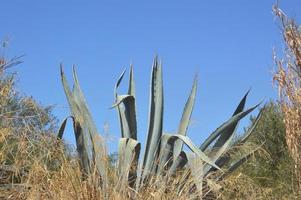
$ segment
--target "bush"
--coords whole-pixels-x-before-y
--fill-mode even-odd
[[[227,193],[228,197],[245,198],[251,195],[256,195],[250,199],[299,199],[296,192],[295,193],[296,178],[294,174],[294,162],[289,153],[285,138],[285,132],[284,115],[278,103],[269,102],[264,108],[261,118],[256,127],[253,134],[250,139],[250,142],[258,146],[261,146],[262,151],[254,156],[251,160],[244,164],[236,175],[228,182]],[[250,121],[251,125],[254,121],[254,117],[251,117]]]

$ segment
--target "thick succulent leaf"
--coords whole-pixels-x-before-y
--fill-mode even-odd
[[[218,137],[224,132],[228,130],[232,127],[231,126],[235,124],[240,120],[251,112],[259,106],[261,104],[258,104],[245,111],[239,113],[230,118],[229,120],[224,123],[212,133],[210,135],[203,143],[200,147],[200,148],[202,151],[206,150],[209,145]]]
[[[91,114],[89,110],[83,93],[80,87],[75,67],[73,67],[73,76],[74,80],[73,95],[74,99],[80,110],[80,112],[78,118],[80,117],[82,125],[83,126],[84,125],[88,132],[88,136],[89,134],[92,140],[93,135],[99,134],[98,133],[96,127]],[[104,146],[104,144],[99,144],[102,146]]]
[[[191,172],[191,176],[195,185],[196,191],[199,197],[201,197],[203,196],[202,192],[203,186],[203,180],[204,176],[203,165],[203,161],[200,157],[193,153],[187,153],[188,166],[189,166]]]
[[[69,116],[65,118],[62,123],[58,131],[57,136],[58,139],[62,139],[65,129],[66,125],[68,119],[71,118],[73,119],[73,116]]]
[[[238,125],[239,121],[236,121],[238,122],[231,124],[233,125],[228,126],[220,135],[220,136],[217,140],[213,147],[214,148],[218,148],[222,146],[229,137],[230,139],[231,135],[233,135]],[[248,95],[250,90],[244,95],[244,96],[237,107],[232,116],[234,116],[242,112],[244,109],[246,101]]]
[[[60,68],[61,72],[61,79],[65,94],[71,110],[73,116],[75,116],[79,115],[79,111],[78,104],[77,106],[73,96],[72,91],[71,91],[66,78],[63,71],[63,67],[61,64]]]
[[[128,99],[126,98],[132,98],[133,100],[134,97],[130,95],[117,95],[116,100],[115,98],[115,103],[111,106],[111,110],[113,108],[119,107],[118,106],[126,100]]]
[[[86,165],[87,162],[89,163],[89,171],[88,171],[86,166],[83,166],[85,171],[91,172],[90,169],[95,166],[100,175],[102,179],[103,187],[106,187],[107,182],[106,151],[103,139],[101,137],[98,133],[87,105],[83,94],[80,88],[79,83],[75,69],[74,67],[73,70],[74,85],[72,93],[68,85],[61,66],[61,75],[64,88],[72,113],[75,119],[74,128],[77,146],[78,151],[82,160],[88,160],[88,161],[81,161]]]
[[[245,143],[254,131],[257,126],[260,119],[262,115],[262,113],[264,110],[265,109],[261,109],[257,115],[251,127],[249,128],[248,129],[242,136],[242,137],[238,139],[235,143],[235,145],[240,145]]]
[[[86,133],[85,134],[89,135],[91,140],[92,146],[92,154],[94,163],[103,180],[103,184],[108,184],[106,183],[107,177],[107,173],[106,168],[107,170],[106,164],[107,166],[106,157],[106,150],[103,138],[99,135],[94,122],[91,114],[88,108],[85,98],[81,89],[79,83],[75,67],[73,67],[74,87],[73,92],[74,98],[80,109],[83,121],[81,125]]]
[[[149,118],[148,135],[144,157],[143,162],[143,172],[141,181],[143,182],[144,180],[152,170],[156,169],[156,167],[153,167],[158,158],[158,152],[160,152],[160,140],[162,135],[163,119],[163,89],[162,70],[162,66],[158,62],[157,56],[154,60],[153,68],[152,69],[151,84],[150,103]]]
[[[161,138],[161,140],[159,157],[158,161],[159,160],[158,164],[157,175],[160,175],[164,168],[166,168],[168,164],[169,162],[170,164],[173,153],[173,148],[175,141],[169,141],[170,137],[164,137],[165,133]]]
[[[249,89],[241,100],[239,104],[234,112],[232,116],[234,116],[239,113],[243,111],[244,109],[248,94],[249,94],[250,90],[251,89]]]
[[[103,145],[103,139],[99,134],[95,134],[92,138],[93,139],[92,142],[94,146],[93,147],[94,157],[93,155],[94,163],[98,172],[101,177],[102,185],[103,190],[106,191],[106,189],[108,186],[108,162],[107,151],[105,147],[101,145]],[[108,194],[104,194],[105,196]]]
[[[252,156],[255,152],[259,150],[259,148],[256,148],[255,150],[242,157],[231,165],[228,170],[223,173],[223,175],[221,175],[218,179],[218,181],[220,181],[224,179],[224,178],[228,176],[237,169]]]
[[[83,169],[84,177],[86,177],[91,171],[91,165],[90,167],[91,161],[88,153],[87,146],[85,140],[83,129],[78,121],[74,118],[73,119],[73,127],[75,135],[77,151],[79,156],[81,168]]]
[[[78,106],[75,101],[72,93],[68,85],[66,78],[64,74],[62,64],[61,66],[61,78],[64,90],[71,110],[73,117],[74,115],[73,121],[73,125],[75,137],[76,141],[77,151],[79,155],[80,161],[81,166],[85,175],[89,173],[90,173],[90,159],[88,154],[87,147],[86,138],[83,132],[83,128],[81,126],[79,121],[80,115],[79,107]]]
[[[134,97],[135,97],[135,88],[134,73],[132,64],[130,68],[130,72],[129,83],[128,94]]]
[[[255,120],[252,125],[240,138],[236,140],[232,146],[234,147],[236,146],[240,146],[244,144],[252,134],[258,123],[262,115],[263,109],[261,109],[258,114]],[[231,159],[228,153],[226,153],[226,154],[217,160],[216,163],[219,167],[222,167],[227,164],[230,160]]]
[[[118,95],[116,101],[116,102],[113,106],[113,107],[117,107],[120,120],[121,131],[122,137],[127,138],[137,139],[137,127],[136,116],[135,103],[135,99],[133,96],[129,95]]]
[[[168,171],[169,176],[170,175],[174,175],[175,174],[177,170],[181,170],[187,163],[187,157],[185,151],[181,151],[178,157],[177,158],[172,164]]]
[[[252,134],[254,131],[262,115],[262,113],[264,109],[261,109],[258,114],[255,120],[252,125],[239,139],[234,142],[233,146],[240,146],[244,144]],[[226,154],[226,155],[222,157],[216,162],[218,166],[222,167],[223,166],[230,161],[230,156]]]
[[[126,70],[125,68],[119,77],[116,83],[114,90],[115,97],[117,98],[118,92],[117,94],[117,90],[123,78],[126,71]]]
[[[118,112],[119,116],[121,131],[121,137],[128,138],[137,139],[137,129],[135,101],[135,86],[133,76],[133,69],[131,66],[128,94],[126,95],[118,95],[117,91],[118,87],[120,84],[124,75],[125,71],[122,73],[117,82],[115,88],[115,97],[116,97],[114,106],[112,107],[117,107]]]
[[[63,69],[61,65],[61,76],[64,89],[68,102],[70,106],[71,112],[74,117],[76,121],[75,126],[74,124],[74,129],[76,140],[80,142],[83,147],[81,148],[77,147],[77,149],[83,149],[86,153],[90,164],[93,159],[92,158],[92,154],[91,149],[87,148],[91,146],[91,142],[90,135],[85,133],[86,129],[84,125],[84,121],[85,121],[82,114],[82,109],[76,100],[76,98],[74,94],[68,85],[67,80],[63,72]],[[81,131],[76,131],[76,130],[80,130]],[[73,89],[74,91],[74,86]]]
[[[185,136],[178,134],[165,134],[161,137],[166,137],[171,141],[175,141],[179,139],[179,140],[183,141],[183,142],[191,151],[197,155],[206,163],[216,168],[217,169],[221,170],[207,155],[194,145],[192,141],[186,136]]]
[[[192,89],[188,99],[187,99],[180,123],[178,130],[178,134],[185,135],[187,135],[187,131],[192,113],[195,101],[196,94],[197,88],[197,77],[195,77]],[[173,154],[174,161],[176,160],[182,150],[183,144],[184,143],[180,140],[176,140],[174,145]]]
[[[223,146],[217,149],[213,149],[213,151],[217,151],[211,156],[209,156],[211,160],[215,163],[220,167],[217,163],[217,162],[227,151],[231,146],[234,136],[234,134],[232,134],[223,145]],[[215,168],[212,168],[213,167],[206,165],[204,171],[205,177],[209,172],[211,168],[213,170]]]
[[[133,98],[126,98],[118,107],[120,119],[120,122],[122,130],[122,137],[137,139],[137,131],[136,118],[135,103],[135,99]]]
[[[78,104],[85,123],[87,126],[89,130],[91,135],[95,135],[96,133],[98,136],[98,130],[97,132],[96,126],[93,120],[92,116],[90,112],[87,104],[83,93],[80,87],[80,86],[77,74],[74,66],[73,68],[74,86],[73,91],[73,95],[76,102]],[[102,146],[104,146],[104,144],[99,144]]]
[[[124,173],[122,172],[126,170],[122,167],[128,160],[124,159],[126,158],[126,151],[128,138],[120,138],[118,146],[118,174],[119,176]]]
[[[133,139],[129,138],[121,138],[119,142],[118,155],[118,164],[119,186],[117,187],[121,187],[129,184],[134,183],[136,176],[138,161],[140,150],[140,143]]]

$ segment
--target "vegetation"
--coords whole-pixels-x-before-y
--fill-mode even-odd
[[[56,168],[56,160],[52,156],[57,153],[53,145],[53,141],[50,135],[55,129],[57,121],[51,114],[51,107],[44,107],[40,105],[30,97],[22,95],[16,90],[15,85],[16,78],[14,73],[7,73],[7,69],[20,63],[19,58],[14,58],[8,61],[6,61],[3,56],[0,59],[0,198],[6,198],[17,190],[18,192],[18,197],[21,194],[19,189],[24,189],[33,183],[30,180],[36,176],[34,168],[38,162],[42,166],[46,166],[50,168]]]
[[[184,107],[181,120],[176,133],[163,133],[163,115],[164,107],[162,67],[158,59],[154,59],[151,77],[148,133],[145,145],[145,152],[141,154],[141,144],[137,139],[137,130],[135,85],[133,67],[130,68],[128,90],[125,95],[119,95],[118,89],[125,74],[125,70],[117,81],[115,88],[115,101],[112,107],[117,109],[120,122],[121,135],[118,154],[108,156],[105,141],[97,131],[80,86],[75,69],[73,69],[74,86],[71,90],[61,67],[62,84],[71,110],[71,116],[66,118],[58,129],[57,121],[51,113],[51,107],[42,106],[30,97],[20,94],[15,87],[15,73],[8,73],[7,69],[20,63],[20,58],[14,58],[8,61],[4,57],[0,57],[0,199],[78,199],[82,200],[99,199],[235,199],[301,199],[301,190],[300,117],[301,35],[300,28],[276,6],[273,11],[280,18],[286,49],[284,59],[275,59],[278,70],[274,78],[279,89],[280,103],[271,102],[262,107],[257,116],[251,118],[249,127],[241,134],[236,133],[239,121],[258,107],[258,105],[245,110],[245,104],[249,91],[244,96],[230,118],[213,132],[201,145],[197,146],[186,136],[195,101],[197,89],[197,78],[195,78],[190,94]],[[76,142],[77,153],[74,154],[68,150],[62,140],[68,118],[72,120]]]
[[[234,175],[230,181],[226,183],[224,194],[225,198],[252,199],[300,199],[300,173],[301,175],[300,166],[300,129],[301,125],[300,120],[300,90],[301,50],[301,35],[300,28],[295,21],[287,17],[276,5],[273,9],[276,16],[280,19],[280,23],[284,41],[286,46],[283,59],[278,59],[275,54],[274,60],[278,69],[274,77],[275,82],[279,90],[279,97],[280,101],[276,103],[271,102],[265,106],[261,119],[254,131],[254,133],[250,138],[250,142],[262,146],[263,152],[252,159],[248,162]]]
[[[20,63],[19,58],[14,58],[7,62],[6,62],[4,58],[0,57],[0,106],[0,126],[8,128],[13,127],[17,130],[28,130],[26,131],[29,135],[33,132],[40,131],[44,133],[49,133],[55,130],[57,121],[51,114],[52,106],[43,107],[31,98],[20,94],[16,91],[15,87],[15,83],[16,79],[15,74],[7,74],[6,71],[7,69],[16,65]],[[15,130],[14,134],[18,134],[20,132]]]
[[[86,108],[84,111],[73,110],[72,114],[77,113],[72,118],[74,122],[75,133],[77,141],[78,158],[67,153],[61,140],[57,140],[54,136],[55,128],[55,120],[50,113],[50,109],[41,107],[35,102],[29,105],[36,106],[31,110],[20,103],[21,101],[14,101],[10,99],[25,99],[26,97],[11,94],[15,91],[12,82],[6,81],[1,87],[3,92],[7,86],[11,86],[2,97],[7,104],[3,104],[2,108],[8,107],[9,103],[19,102],[14,107],[20,108],[16,113],[14,109],[4,114],[13,113],[15,115],[2,115],[0,148],[1,156],[0,170],[1,180],[0,184],[1,198],[10,199],[101,199],[106,198],[115,199],[129,197],[134,198],[152,199],[163,196],[167,199],[185,199],[203,196],[207,199],[216,197],[220,188],[218,184],[223,178],[227,176],[251,155],[252,151],[247,154],[241,159],[231,160],[227,153],[233,145],[243,144],[252,132],[255,126],[251,127],[242,138],[233,143],[234,130],[239,120],[255,109],[257,105],[243,112],[246,99],[248,93],[244,96],[231,118],[214,132],[210,136],[200,147],[199,149],[185,136],[194,102],[197,84],[195,80],[190,96],[186,104],[179,128],[185,130],[181,135],[161,135],[160,145],[163,149],[151,165],[156,166],[156,172],[149,172],[143,181],[140,177],[139,188],[132,179],[137,179],[137,174],[142,177],[145,170],[137,167],[137,144],[133,150],[131,144],[139,143],[132,138],[121,138],[119,149],[124,150],[125,154],[120,150],[117,168],[108,167],[107,156],[105,152],[105,146],[101,149],[93,144],[93,138],[96,144],[103,141],[100,135],[96,134],[95,138],[91,137],[87,144],[82,134],[84,130],[89,135],[94,129],[88,126],[93,123],[87,112],[86,104],[74,108]],[[194,154],[182,151],[182,143],[176,162],[172,161],[177,138],[179,138],[192,149]],[[116,94],[116,104],[113,106],[119,109],[119,113],[122,117],[122,103],[126,104],[127,96],[120,96]],[[74,72],[75,86],[74,94],[81,95],[76,74]],[[66,119],[59,130],[57,137],[61,138],[67,121]],[[4,81],[8,76],[4,73],[9,63],[3,62],[3,70],[2,77]],[[153,80],[153,87],[160,85],[157,81],[162,82],[162,76],[155,75],[158,79]],[[160,72],[162,66],[153,67],[153,73]],[[125,118],[119,117],[123,124],[133,122]],[[106,168],[98,168],[99,161],[104,162]],[[62,73],[62,78],[66,91],[69,91]],[[199,170],[201,170],[201,182],[195,182],[199,176]],[[8,123],[14,119],[24,122],[19,124],[15,120],[13,124]],[[227,164],[227,170],[216,170]],[[83,103],[83,95],[75,101]],[[133,91],[133,81],[130,81],[130,91]],[[97,152],[102,152],[104,157],[98,157]],[[28,112],[21,112],[21,106]],[[121,133],[126,134],[127,129],[123,129]],[[131,70],[131,80],[133,80],[133,71]],[[105,174],[98,169],[105,169]],[[87,158],[88,166],[84,163]],[[216,149],[217,144],[222,145]],[[106,174],[106,180],[102,177]],[[121,81],[123,74],[116,87]],[[68,99],[71,105],[72,100]],[[85,156],[81,151],[86,152]],[[126,156],[131,159],[124,159]]]
[[[274,188],[275,192],[281,194],[286,195],[294,193],[294,188],[292,187],[295,183],[291,181],[294,180],[293,169],[294,168],[293,161],[289,154],[287,145],[285,141],[285,125],[283,121],[283,114],[280,109],[279,105],[271,102],[265,106],[264,110],[265,110],[259,123],[254,131],[254,135],[249,140],[254,143],[262,146],[265,151],[264,155],[256,157],[253,161],[248,163],[242,170],[249,176],[254,177],[254,180],[261,186],[265,187]],[[255,119],[251,119],[252,121]]]
[[[240,199],[299,199],[296,191],[296,178],[294,175],[294,162],[289,153],[285,138],[285,125],[283,120],[284,116],[279,105],[273,102],[269,102],[263,109],[262,115],[252,135],[249,140],[249,142],[261,147],[261,151],[240,168],[235,175],[231,177],[232,179],[228,184],[224,195],[228,197],[236,196]],[[251,116],[251,123],[254,123],[254,118]],[[255,193],[251,192],[250,190],[258,191]],[[251,193],[253,196],[249,197]]]
[[[290,153],[295,162],[295,173],[297,177],[298,181],[299,188],[299,192],[301,195],[301,146],[300,148],[301,140],[301,113],[300,109],[301,101],[301,55],[301,30],[294,20],[287,17],[279,8],[275,7],[274,10],[275,14],[279,17],[281,23],[283,36],[286,48],[283,59],[277,59],[275,55],[275,62],[278,68],[278,70],[274,77],[278,87],[279,91],[279,96],[280,100],[281,108],[284,114],[284,118],[286,130],[286,140],[288,147]]]
[[[108,191],[111,186],[116,189],[123,198],[136,197],[140,192],[149,188],[155,189],[160,196],[171,190],[179,197],[207,199],[212,197],[217,190],[211,186],[216,185],[234,171],[252,155],[258,149],[252,149],[233,160],[230,153],[231,149],[243,148],[244,144],[252,133],[260,117],[260,111],[253,125],[238,139],[234,140],[235,132],[238,122],[244,117],[255,109],[259,104],[244,111],[245,104],[248,93],[244,96],[234,112],[232,117],[213,132],[209,136],[199,148],[186,136],[190,118],[193,110],[197,87],[197,80],[195,79],[191,92],[184,109],[177,134],[169,134],[163,133],[163,91],[162,66],[155,57],[152,72],[151,81],[151,91],[148,136],[143,161],[139,163],[140,144],[137,140],[135,97],[135,88],[133,68],[131,67],[128,91],[127,95],[118,95],[117,90],[123,78],[125,70],[120,77],[115,87],[115,94],[116,100],[113,106],[118,109],[121,129],[121,138],[119,143],[118,164],[117,169],[113,170],[117,173],[118,179],[111,183],[108,176],[108,163],[104,141],[97,131],[80,87],[75,69],[73,69],[74,84],[72,92],[68,86],[66,79],[62,70],[62,82],[71,109],[77,148],[84,179],[90,177],[94,182],[94,187],[100,189],[102,198],[112,198]],[[62,138],[67,118],[63,123],[58,136]],[[182,151],[184,143],[192,152]]]

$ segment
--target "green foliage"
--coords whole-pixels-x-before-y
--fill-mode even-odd
[[[5,61],[4,58],[0,58],[0,127],[4,127],[13,128],[12,130],[14,134],[18,134],[25,131],[28,135],[35,136],[31,133],[41,132],[39,133],[49,133],[53,132],[56,128],[57,120],[52,114],[52,106],[45,107],[36,102],[33,98],[20,94],[16,89],[15,83],[16,83],[16,73],[7,73],[7,69],[20,63],[19,58],[14,58],[8,61]]]
[[[248,162],[241,168],[240,172],[248,176],[260,187],[270,190],[271,198],[295,198],[294,185],[296,184],[294,174],[294,163],[288,152],[285,137],[285,127],[283,119],[283,114],[278,104],[271,102],[269,102],[264,108],[261,119],[254,131],[254,134],[251,136],[249,141],[257,145],[260,145],[264,151]],[[251,117],[251,123],[254,123],[254,117]]]
[[[7,61],[3,58],[0,58],[0,200],[2,193],[1,189],[12,188],[15,183],[15,185],[27,182],[34,165],[37,161],[46,169],[56,170],[61,162],[57,159],[56,155],[58,155],[58,148],[56,148],[57,141],[52,134],[56,128],[56,119],[51,113],[53,107],[45,107],[36,102],[32,97],[28,97],[18,92],[15,85],[16,79],[16,75],[13,73],[8,73],[7,69],[20,63],[17,57]]]

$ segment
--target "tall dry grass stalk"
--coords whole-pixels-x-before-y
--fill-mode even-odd
[[[285,51],[284,56],[281,60],[274,56],[274,60],[278,69],[274,76],[274,80],[277,84],[279,91],[279,96],[282,110],[284,114],[284,118],[286,129],[286,140],[288,147],[289,151],[295,162],[295,170],[298,182],[299,191],[301,194],[301,30],[294,20],[289,18],[276,6],[275,6],[273,10],[276,16],[280,19],[283,37],[285,44]]]

